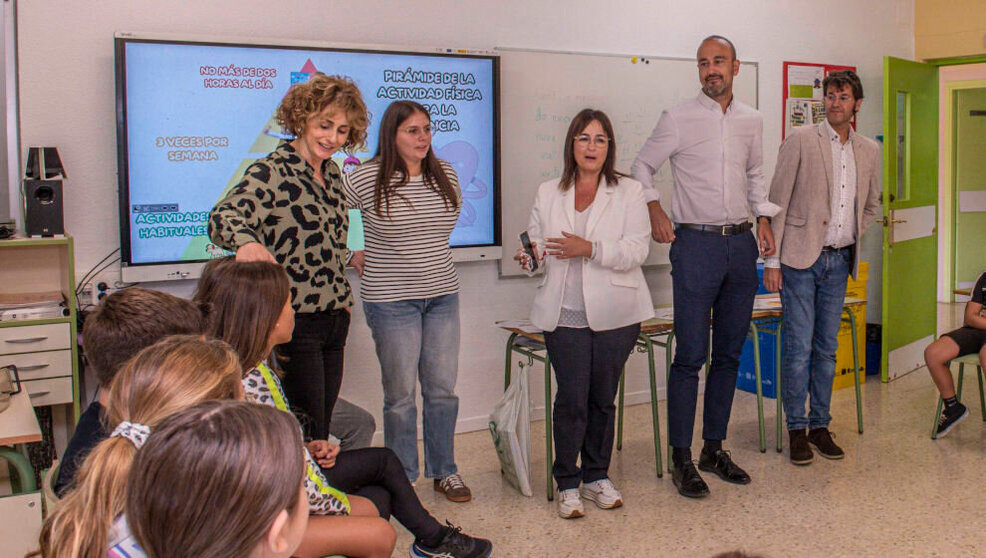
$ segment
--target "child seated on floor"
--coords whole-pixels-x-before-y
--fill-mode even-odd
[[[203,332],[203,320],[198,308],[191,302],[162,292],[133,287],[118,291],[104,298],[97,309],[87,316],[83,329],[83,350],[89,366],[94,370],[99,386],[99,396],[81,415],[61,460],[58,477],[54,486],[57,496],[62,497],[73,484],[79,467],[91,449],[108,436],[110,432],[104,425],[104,409],[109,397],[109,387],[123,364],[141,350],[168,335],[185,334],[199,335]]]
[[[237,356],[226,343],[216,340],[204,340],[199,336],[170,336],[141,351],[123,367],[112,383],[106,409],[106,424],[112,434],[96,445],[82,463],[76,484],[43,523],[40,539],[41,553],[44,557],[103,557],[118,540],[127,538],[113,524],[123,512],[126,500],[128,476],[135,454],[149,432],[169,416],[204,401],[220,399],[242,399],[243,393],[239,376],[241,367]],[[166,485],[175,492],[182,487],[168,478]]]
[[[980,362],[986,367],[986,312],[983,305],[986,300],[986,271],[979,278],[971,292],[971,298],[965,307],[963,327],[946,333],[926,348],[924,354],[926,363],[933,380],[944,402],[944,407],[937,426],[937,438],[944,436],[959,422],[968,415],[968,409],[958,400],[949,366],[951,360],[961,356],[979,353]]]
[[[365,448],[339,453],[339,448],[323,440],[314,440],[307,445],[309,466],[306,483],[312,516],[297,555],[320,555],[336,553],[351,556],[391,556],[396,536],[387,521],[391,515],[416,537],[410,551],[411,557],[487,558],[493,549],[490,541],[469,536],[450,524],[442,525],[423,507],[408,479],[396,454],[388,448]],[[290,408],[276,371],[268,363],[274,347],[291,340],[294,321],[287,274],[281,266],[266,262],[237,262],[230,257],[210,261],[205,267],[194,297],[207,317],[209,334],[230,344],[236,351],[243,366],[243,384],[247,399],[285,411]]]
[[[154,428],[134,459],[127,485],[126,521],[132,536],[111,549],[108,558],[119,558],[136,556],[218,558],[233,556],[286,557],[291,555],[300,543],[308,521],[308,505],[302,481],[306,471],[300,429],[292,416],[272,408],[241,401],[208,401],[173,415]]]

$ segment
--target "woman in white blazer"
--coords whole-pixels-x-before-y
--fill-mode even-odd
[[[559,489],[558,512],[565,519],[584,515],[583,497],[606,509],[622,506],[622,496],[607,476],[614,438],[615,398],[622,370],[640,332],[640,322],[653,316],[653,305],[641,267],[649,251],[650,222],[641,184],[614,170],[616,146],[611,122],[603,112],[586,108],[575,116],[568,129],[564,149],[563,177],[540,184],[527,229],[538,261],[537,271],[545,274],[536,292],[530,320],[545,332],[546,350],[555,371],[558,387],[553,411],[555,450],[553,473]],[[528,272],[534,261],[521,249],[515,257]],[[581,469],[576,463],[581,455]]]

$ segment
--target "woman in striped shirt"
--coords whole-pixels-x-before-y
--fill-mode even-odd
[[[431,148],[432,130],[428,111],[420,104],[408,101],[393,102],[382,117],[377,152],[372,160],[343,177],[348,206],[362,211],[365,237],[365,255],[355,255],[357,269],[362,266],[360,292],[368,325],[371,329],[382,370],[385,444],[400,457],[409,479],[413,482],[418,478],[416,381],[422,385],[425,465],[425,476],[434,479],[434,487],[455,502],[469,501],[472,495],[458,473],[454,458],[453,439],[458,410],[458,398],[454,392],[458,366],[459,334],[458,279],[453,266],[449,239],[461,210],[461,194],[456,174],[451,165],[438,159]]]

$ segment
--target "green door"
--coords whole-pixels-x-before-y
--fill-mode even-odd
[[[986,266],[986,253],[983,249],[983,235],[986,230],[986,87],[961,89],[954,92],[955,121],[954,162],[955,197],[954,268],[954,283],[951,288],[971,288]]]
[[[885,56],[884,63],[884,132],[883,207],[882,342],[881,368],[883,381],[894,379],[924,365],[923,349],[934,340],[936,332],[937,231],[938,125],[938,71],[934,66]]]

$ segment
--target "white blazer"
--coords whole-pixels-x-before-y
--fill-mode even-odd
[[[590,208],[584,238],[597,244],[596,260],[584,260],[582,278],[587,320],[592,331],[605,331],[641,322],[654,316],[652,300],[641,267],[648,254],[651,235],[649,215],[641,184],[631,178],[620,178],[617,186],[610,186],[603,181]],[[575,188],[563,191],[558,188],[559,178],[539,185],[528,227],[528,233],[532,241],[537,242],[539,252],[543,253],[545,238],[562,236],[562,230],[573,234],[575,219]],[[553,331],[558,325],[568,269],[573,259],[559,259],[548,255],[539,269],[545,275],[537,289],[530,317],[533,324],[545,331]]]

